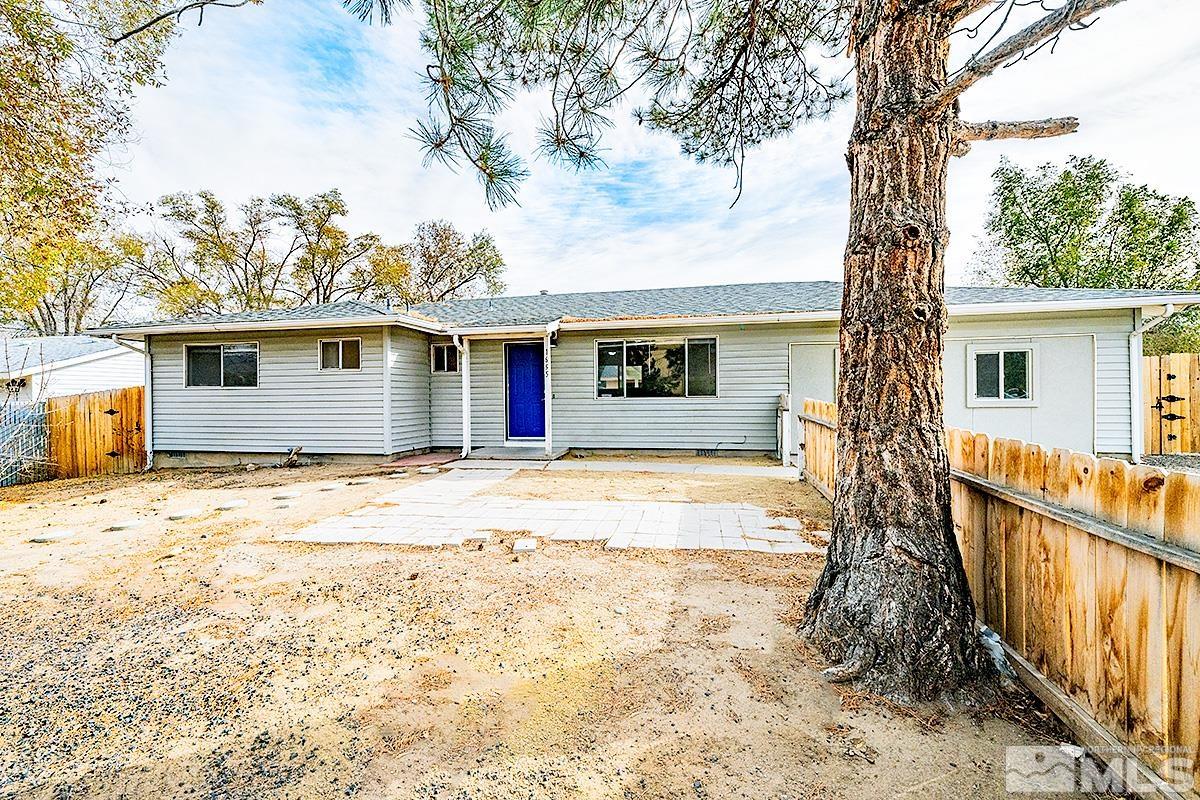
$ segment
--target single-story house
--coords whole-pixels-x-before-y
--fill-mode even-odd
[[[110,327],[96,332],[146,344],[148,442],[159,464],[205,463],[220,459],[273,458],[297,445],[307,454],[385,456],[434,448],[537,447],[548,453],[567,448],[671,449],[780,452],[788,459],[800,449],[795,413],[803,397],[833,400],[841,283],[793,282],[465,299],[396,308],[355,300],[298,308],[166,320]],[[1200,303],[1200,294],[1151,290],[1096,290],[962,287],[947,289],[949,319],[944,366],[946,423],[999,436],[1138,459],[1141,435],[1141,333],[1187,305]]]
[[[110,339],[81,335],[22,337],[0,339],[0,380],[4,385],[9,398],[22,405],[56,397],[142,385],[145,378],[144,355],[139,350]]]

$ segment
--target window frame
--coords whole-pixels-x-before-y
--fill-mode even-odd
[[[462,357],[457,346],[452,342],[431,342],[429,356],[430,372],[431,375],[454,375],[461,374],[462,370]],[[456,356],[456,367],[453,371],[449,370],[436,370],[435,351],[439,348],[455,350]]]
[[[246,341],[219,341],[187,342],[182,345],[183,357],[182,383],[185,389],[231,390],[258,390],[261,386],[261,347],[259,341],[254,340]],[[253,345],[255,354],[255,384],[251,386],[228,386],[224,384],[224,348],[228,346],[245,346]],[[220,347],[221,383],[217,385],[193,385],[188,382],[188,350],[197,347]]]
[[[317,340],[317,371],[326,373],[361,372],[362,368],[363,347],[361,337],[336,337]],[[351,369],[341,366],[343,359],[343,343],[348,341],[357,341],[359,350],[359,367]],[[323,367],[322,362],[322,350],[324,343],[338,342],[338,367]]]
[[[1037,407],[1040,401],[1039,372],[1039,343],[1029,341],[993,340],[968,343],[966,350],[967,359],[966,372],[966,406],[972,408],[1026,408]],[[1005,354],[1012,352],[1027,352],[1028,398],[993,398],[977,396],[977,359],[980,354],[999,354],[998,366],[1001,396],[1003,392],[1004,368]]]
[[[668,336],[594,338],[592,344],[593,363],[592,376],[593,401],[648,401],[653,402],[691,400],[720,400],[721,383],[719,375],[720,357],[720,338],[718,334],[676,337]],[[683,378],[684,394],[679,396],[652,396],[630,397],[626,395],[625,371],[627,359],[627,347],[630,343],[635,344],[655,343],[673,340],[682,340],[685,357]],[[714,394],[694,395],[689,393],[689,364],[688,345],[691,340],[712,340],[714,348]],[[598,382],[600,344],[614,344],[621,343],[622,357],[620,384],[623,393],[618,396],[600,396]]]

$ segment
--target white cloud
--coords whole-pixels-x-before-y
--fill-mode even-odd
[[[623,112],[606,144],[610,170],[577,173],[534,159],[519,206],[489,213],[474,178],[436,165],[426,169],[408,129],[424,111],[416,22],[408,20],[386,29],[362,26],[331,3],[270,1],[262,6],[209,14],[202,28],[187,28],[168,56],[169,85],[141,93],[136,111],[141,137],[131,148],[118,175],[127,197],[144,203],[170,191],[210,189],[230,202],[273,192],[311,193],[339,186],[351,205],[351,226],[400,242],[421,219],[447,218],[466,231],[489,228],[507,258],[511,291],[602,289],[762,280],[837,279],[840,275],[848,211],[848,185],[843,155],[852,117],[850,108],[750,154],[745,193],[734,209],[731,172],[689,162],[671,138],[641,129]],[[981,144],[951,167],[949,282],[962,282],[986,209],[991,173],[1002,153],[1025,165],[1086,152],[1109,158],[1141,181],[1170,192],[1200,196],[1200,163],[1192,148],[1200,115],[1194,98],[1200,85],[1200,53],[1194,45],[1200,10],[1194,0],[1142,0],[1107,10],[1092,29],[1067,34],[1054,56],[1044,53],[982,82],[964,99],[964,117],[1017,119],[1074,114],[1082,119],[1081,133],[1059,140]],[[543,97],[522,98],[503,118],[517,147],[528,151]]]

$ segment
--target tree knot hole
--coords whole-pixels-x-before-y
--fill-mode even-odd
[[[916,241],[921,237],[922,231],[921,227],[914,223],[908,223],[902,228],[902,232],[905,239],[911,243]]]
[[[1143,481],[1143,489],[1148,492],[1156,491],[1164,485],[1165,481],[1161,476],[1150,476]]]
[[[928,321],[931,317],[933,312],[932,308],[929,304],[919,303],[913,308],[913,313],[916,319],[923,322]]]

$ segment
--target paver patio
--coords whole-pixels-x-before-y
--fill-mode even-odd
[[[531,536],[557,541],[605,541],[607,549],[638,548],[742,550],[777,553],[817,553],[823,551],[798,534],[800,521],[793,518],[770,518],[762,508],[746,503],[693,503],[681,502],[544,500],[477,494],[511,476],[516,470],[453,470],[430,480],[383,495],[364,508],[320,521],[283,539],[316,543],[364,542],[434,547],[487,538],[490,531],[528,531]]]

